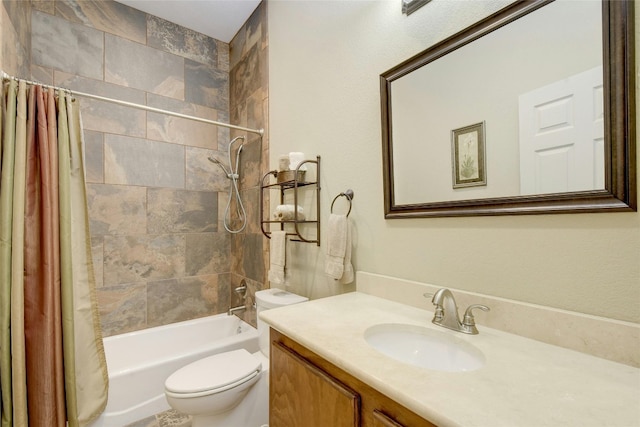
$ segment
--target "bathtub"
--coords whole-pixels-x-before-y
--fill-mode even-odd
[[[237,317],[220,314],[104,338],[104,344],[110,384],[106,409],[101,416],[92,423],[89,427],[122,427],[133,422],[170,409],[164,395],[164,383],[167,377],[180,367],[207,356],[235,349],[244,348],[251,352],[259,351],[258,334],[257,330]]]

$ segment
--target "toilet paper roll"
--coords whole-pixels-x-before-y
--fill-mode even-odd
[[[295,220],[294,215],[295,209],[294,205],[278,205],[275,210],[273,216],[276,221]],[[303,209],[300,205],[297,208],[297,220],[304,220],[305,218]]]
[[[303,152],[290,152],[289,155],[290,164],[289,166],[291,170],[296,170],[299,164],[305,160],[305,156]],[[299,170],[307,171],[306,165],[302,165]]]

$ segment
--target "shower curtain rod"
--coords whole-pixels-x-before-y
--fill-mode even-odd
[[[130,102],[72,90],[66,88],[58,87],[15,77],[7,74],[3,71],[2,76],[3,80],[25,81],[27,84],[38,85],[56,90],[62,90],[74,96],[78,96],[112,103],[120,105],[172,116],[200,122],[228,128],[258,134],[263,137],[264,129],[253,129],[229,124],[212,120],[166,110]]]

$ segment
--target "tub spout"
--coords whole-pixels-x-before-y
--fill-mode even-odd
[[[240,306],[234,307],[229,307],[227,314],[230,316],[236,313],[237,312],[244,311],[246,310],[246,306],[244,305]]]

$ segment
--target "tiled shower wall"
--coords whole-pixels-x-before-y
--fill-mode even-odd
[[[245,320],[255,325],[256,315],[253,305],[255,291],[264,288],[267,281],[269,241],[261,232],[260,223],[259,195],[261,178],[269,169],[269,143],[267,126],[268,122],[268,50],[267,7],[263,1],[230,43],[230,115],[232,123],[239,123],[252,129],[266,129],[262,139],[254,134],[249,134],[249,139],[242,152],[241,167],[241,197],[247,212],[248,223],[244,231],[231,236],[231,281],[234,288],[244,279],[249,290],[246,302],[248,309],[244,316]],[[269,207],[269,194],[265,193],[264,201],[267,211]],[[243,303],[234,298],[234,306]],[[233,131],[234,136],[241,134]]]
[[[227,143],[233,135],[225,128],[83,98],[81,102],[86,144],[86,162],[91,233],[103,333],[107,336],[226,311],[232,300],[232,286],[247,278],[253,290],[264,284],[263,238],[259,240],[260,254],[232,243],[232,237],[222,226],[229,182],[218,167],[206,159],[211,155],[226,162]],[[112,1],[57,0],[53,1],[4,1],[2,13],[2,67],[7,73],[54,85],[215,120],[262,128],[266,122],[266,64],[251,64],[267,57],[252,56],[250,46],[266,47],[266,33],[264,5],[260,7],[236,38],[241,49],[231,60],[227,44]],[[261,163],[263,146],[258,136],[248,135],[240,170],[251,171]],[[250,223],[245,234],[257,241],[255,200],[249,200]],[[243,193],[252,191],[256,180],[248,176],[242,180]],[[235,94],[249,98],[231,101],[235,117],[230,117],[230,84]],[[261,268],[243,268],[259,262]],[[252,105],[260,97],[260,109]],[[238,274],[231,270],[239,264]],[[256,79],[258,85],[244,79]],[[242,261],[249,254],[251,261]]]

